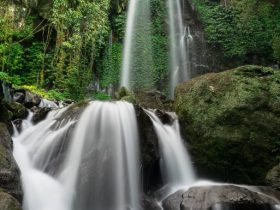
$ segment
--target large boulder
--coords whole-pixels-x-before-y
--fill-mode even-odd
[[[32,92],[26,90],[25,95],[24,101],[23,102],[24,106],[28,108],[32,108],[34,106],[39,106],[39,105],[41,101],[41,97],[38,95]]]
[[[175,108],[182,126],[182,131],[190,146],[189,147],[199,175],[216,180],[238,183],[255,184],[264,184],[267,171],[277,164],[276,154],[279,149],[280,129],[280,72],[271,68],[256,66],[244,66],[235,69],[219,73],[212,73],[204,75],[182,83],[177,86],[175,93]]]
[[[266,182],[274,188],[278,190],[280,190],[280,164],[278,164],[278,165],[272,168],[267,174],[266,178]]]
[[[156,200],[145,195],[143,195],[141,196],[140,205],[141,205],[140,210],[162,210],[162,208],[161,208]]]
[[[162,205],[164,210],[212,210],[227,209],[250,210],[272,210],[275,205],[279,203],[280,193],[268,187],[252,187],[229,185],[209,185],[207,186],[196,186],[192,187],[186,191],[181,190],[172,194],[162,201]]]
[[[228,209],[251,210],[262,210],[266,209],[269,210],[273,208],[269,206],[273,206],[279,203],[276,199],[248,189],[242,187],[231,185],[220,185],[215,186],[210,186],[192,187],[182,195],[183,199],[180,206],[180,210],[200,210],[223,209]]]
[[[0,123],[0,187],[6,192],[10,194],[19,200],[21,200],[22,195],[20,181],[20,172],[18,167],[13,157],[12,150],[12,140],[8,131],[6,124],[2,123]]]

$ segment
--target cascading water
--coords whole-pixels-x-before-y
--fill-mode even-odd
[[[122,70],[121,81],[121,86],[123,86],[132,89],[138,88],[144,89],[151,88],[153,83],[151,68],[153,64],[152,53],[151,32],[150,5],[150,0],[131,0],[129,4],[128,14],[126,28],[124,48],[123,55]]]
[[[41,99],[41,101],[39,105],[39,107],[43,107],[56,108],[60,108],[58,107],[62,108],[61,107],[60,103],[58,106],[55,102],[45,99]]]
[[[174,121],[171,125],[167,124],[163,124],[154,112],[150,110],[144,110],[150,117],[153,123],[153,125],[158,137],[162,161],[161,168],[165,184],[174,189],[180,188],[184,188],[191,185],[195,182],[195,177],[193,168],[191,162],[190,158],[184,146],[180,133],[179,125],[178,121],[174,115]]]
[[[139,206],[138,202],[139,198],[138,173],[138,155],[139,157],[137,126],[133,105],[126,102],[96,102],[90,103],[81,116],[79,120],[65,118],[64,114],[67,110],[65,109],[53,111],[48,115],[47,119],[36,125],[28,127],[19,135],[14,138],[14,155],[21,170],[22,179],[24,194],[24,210],[69,210],[73,209],[86,210],[92,209],[97,210],[119,210],[130,209],[137,210]],[[71,134],[72,138],[68,138]]]
[[[170,97],[173,98],[174,96],[174,90],[177,84],[180,82],[191,78],[189,54],[191,38],[189,32],[190,32],[188,27],[186,28],[184,27],[182,15],[181,0],[167,0],[168,15],[169,23],[170,47],[170,86],[169,84]],[[187,44],[186,40],[187,38]]]

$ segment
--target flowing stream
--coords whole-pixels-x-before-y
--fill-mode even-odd
[[[182,189],[186,188],[194,183],[196,179],[193,167],[188,153],[184,146],[180,132],[179,123],[174,112],[171,117],[174,121],[170,124],[163,124],[159,118],[153,110],[144,110],[150,117],[159,140],[160,152],[162,160],[161,165],[161,169],[165,184],[168,185],[172,193],[178,189]]]
[[[138,177],[139,150],[136,118],[133,105],[126,102],[97,102],[91,102],[83,112],[79,119],[72,119],[64,116],[66,109],[57,110],[49,113],[47,119],[36,125],[28,124],[23,131],[23,132],[13,138],[14,144],[14,156],[21,170],[24,195],[24,210],[69,210],[73,209],[86,210],[92,209],[97,210],[111,210],[138,209],[139,194]]]

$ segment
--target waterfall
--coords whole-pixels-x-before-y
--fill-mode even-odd
[[[138,138],[136,117],[133,105],[126,102],[100,102],[96,101],[90,103],[83,112],[79,119],[66,117],[68,113],[66,108],[59,110],[51,111],[45,120],[36,125],[32,125],[23,130],[18,136],[14,136],[13,140],[14,144],[14,156],[20,168],[21,172],[24,194],[24,210],[87,210],[91,209],[98,210],[120,210],[129,209],[138,210],[139,192],[138,179],[139,162],[138,158],[139,154]]]
[[[177,120],[175,115],[174,120],[171,125],[167,124],[163,124],[157,116],[154,111],[150,110],[144,110],[150,117],[153,123],[154,128],[157,134],[159,141],[160,151],[162,160],[161,165],[161,169],[165,184],[173,188],[183,188],[189,186],[195,182],[195,177],[193,168],[191,162],[190,158],[181,138],[178,120]]]
[[[169,84],[170,97],[173,98],[174,96],[174,90],[177,84],[177,83],[191,78],[190,71],[190,63],[189,56],[187,55],[190,48],[190,43],[191,41],[189,32],[190,32],[188,27],[184,28],[182,13],[182,9],[180,0],[167,0],[168,16],[169,24],[170,46],[170,86]],[[187,44],[186,40],[187,38]]]
[[[150,0],[130,0],[129,6],[126,27],[124,47],[123,56],[122,68],[121,81],[121,86],[123,86],[132,89],[148,89],[153,87],[153,81],[151,67],[153,65],[152,52],[151,31],[150,4]]]

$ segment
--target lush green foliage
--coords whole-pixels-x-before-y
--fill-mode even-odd
[[[273,59],[273,54],[275,59],[279,59],[277,51],[279,47],[277,40],[280,34],[280,3],[276,3],[274,4],[268,1],[246,0],[239,0],[241,1],[234,0],[225,6],[218,3],[201,0],[193,0],[199,13],[205,29],[206,38],[208,42],[219,49],[222,49],[224,54],[228,58],[233,58],[233,57],[245,60],[246,56],[254,55],[271,60]]]
[[[112,99],[111,98],[108,94],[101,92],[97,92],[93,95],[93,99],[103,101]]]
[[[110,84],[114,84],[112,85],[117,86],[119,82],[120,76],[120,72],[122,60],[122,44],[118,43],[113,43],[112,46],[109,46],[106,51],[103,59],[103,63],[102,68],[99,68],[103,71],[101,72],[99,72],[101,85],[103,87],[108,87]]]
[[[68,96],[59,92],[55,90],[46,91],[46,90],[39,88],[35,86],[23,85],[24,86],[20,86],[20,87],[30,91],[39,95],[44,98],[52,100],[56,100],[60,101],[61,100],[65,100]]]
[[[1,71],[9,74],[13,78],[16,76],[20,76],[22,84],[35,85],[42,88],[59,90],[70,97],[77,100],[84,98],[87,93],[87,88],[89,84],[93,79],[93,71],[97,56],[106,43],[105,40],[108,34],[108,23],[109,0],[100,0],[90,1],[80,0],[76,1],[70,0],[54,0],[49,12],[48,21],[42,19],[34,12],[30,13],[30,8],[23,9],[23,6],[14,4],[8,1],[0,2],[1,15],[0,20],[0,59]],[[123,5],[123,1],[118,3]]]
[[[21,84],[21,80],[19,76],[13,76],[13,77],[8,75],[8,74],[4,72],[0,72],[0,80],[2,80],[6,82],[11,83],[15,85],[19,85]]]

